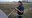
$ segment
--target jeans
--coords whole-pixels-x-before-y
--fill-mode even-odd
[[[22,18],[22,16],[18,16],[18,18]]]

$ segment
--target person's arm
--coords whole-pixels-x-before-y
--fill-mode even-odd
[[[20,11],[19,9],[15,8],[17,11],[22,12],[24,12],[24,8],[23,6],[23,11],[22,10]]]
[[[16,11],[20,11],[20,10],[16,8],[15,7]]]
[[[25,11],[20,11],[22,13]]]

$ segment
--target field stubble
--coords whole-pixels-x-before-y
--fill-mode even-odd
[[[9,12],[10,14],[11,12],[14,8],[18,6],[17,4],[0,4],[0,9],[2,9],[8,16]],[[29,6],[32,6],[32,4],[24,4],[25,9],[29,9]],[[23,15],[26,16],[26,15],[27,14]],[[12,13],[11,16],[12,18]],[[13,11],[13,13],[14,13],[14,12]],[[14,17],[15,17],[15,16],[14,15]],[[27,16],[27,18],[28,18],[28,17]]]

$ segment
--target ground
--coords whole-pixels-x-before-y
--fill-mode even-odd
[[[17,3],[15,4],[0,4],[0,9],[4,11],[8,16],[9,12],[10,14],[13,9],[14,11],[14,8],[18,6]],[[29,7],[32,6],[32,3],[23,3],[24,5],[25,10],[24,13],[25,11],[23,18],[32,18],[32,11],[29,10]],[[9,18],[13,18],[11,17],[16,18],[15,14],[16,14],[15,10],[9,17]],[[28,10],[27,11],[27,9],[28,9]]]

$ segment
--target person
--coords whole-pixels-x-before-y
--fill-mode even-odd
[[[17,12],[18,15],[23,15],[24,11],[23,3],[20,1],[18,3],[19,6],[16,8]],[[19,17],[17,18],[22,18],[22,16],[17,16]]]

